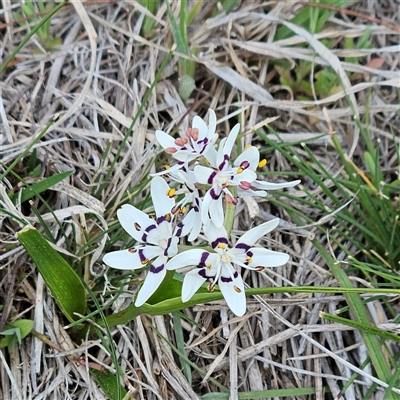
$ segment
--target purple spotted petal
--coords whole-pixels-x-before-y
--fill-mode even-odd
[[[210,258],[212,254],[204,250],[200,249],[191,249],[193,250],[188,250],[178,254],[171,259],[169,261],[165,267],[169,270],[174,270],[179,269],[184,267],[195,266],[204,266],[210,262],[211,258]]]
[[[198,183],[203,184],[207,184],[212,185],[213,182],[216,175],[216,171],[210,168],[198,165],[194,168],[194,174],[196,179]]]
[[[287,263],[290,258],[288,254],[277,252],[259,247],[261,248],[251,248],[252,257],[251,257],[252,261],[248,264],[247,268],[252,269],[256,267],[276,267],[281,266]]]
[[[246,308],[246,299],[243,281],[240,275],[237,271],[234,271],[229,268],[224,267],[221,276],[219,280],[219,287],[223,295],[226,302],[229,307],[236,316],[241,316],[245,314]]]
[[[154,293],[157,289],[163,280],[166,274],[165,264],[167,260],[167,257],[161,256],[156,259],[151,265],[144,282],[138,294],[135,302],[135,306],[139,307],[145,303]]]
[[[103,257],[103,262],[110,267],[117,269],[124,270],[130,270],[139,269],[145,267],[147,263],[147,258],[140,250],[133,248],[131,249],[121,250],[108,253]]]
[[[129,204],[124,204],[117,212],[118,219],[121,225],[128,234],[136,240],[140,242],[145,242],[150,243],[156,245],[158,244],[157,240],[152,236],[150,232],[154,229],[155,221],[148,216],[148,215]],[[150,233],[144,241],[143,235],[146,231]]]
[[[192,297],[207,279],[203,273],[205,268],[196,268],[186,274],[183,282],[182,291],[182,301],[184,302],[189,301]]]
[[[242,152],[236,159],[233,165],[238,168],[242,163],[243,162],[247,161],[249,164],[248,169],[255,171],[258,167],[259,161],[260,156],[259,151],[255,146],[252,146]]]

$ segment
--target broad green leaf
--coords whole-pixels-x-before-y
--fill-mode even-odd
[[[17,238],[33,260],[61,310],[71,323],[79,318],[73,313],[85,314],[86,308],[86,299],[84,287],[81,280],[72,268],[58,252],[54,250],[43,236],[32,226],[28,225],[16,234]]]
[[[26,188],[22,189],[21,202],[22,203],[30,199],[36,195],[44,191],[49,189],[56,184],[71,175],[73,172],[72,170],[64,172],[58,174],[41,180],[33,184]],[[15,203],[19,197],[19,193],[11,195],[11,200]]]

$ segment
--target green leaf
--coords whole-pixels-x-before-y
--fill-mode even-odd
[[[81,280],[75,272],[59,253],[53,249],[44,237],[33,227],[29,225],[16,234],[18,239],[33,260],[61,310],[71,323],[79,318],[74,313],[84,314],[86,310],[86,299],[84,287]]]
[[[117,400],[121,400],[125,398],[130,398],[126,397],[128,393],[126,391],[119,383],[119,379],[114,375],[107,371],[100,371],[90,368],[90,374],[105,393],[108,399]]]
[[[36,195],[46,190],[50,189],[56,184],[60,182],[71,175],[74,172],[72,171],[66,171],[42,180],[33,184],[26,188],[22,189],[21,202],[22,203],[30,199]],[[11,199],[15,204],[19,197],[19,193],[11,195]]]
[[[22,319],[14,321],[12,324],[7,324],[4,329],[0,334],[7,337],[1,339],[0,344],[0,348],[3,348],[7,346],[10,351],[14,345],[17,339],[20,344],[22,339],[26,337],[32,330],[34,326],[34,322],[32,320]]]

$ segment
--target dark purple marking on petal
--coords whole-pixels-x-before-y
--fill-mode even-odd
[[[167,221],[168,223],[167,217],[168,213],[167,215],[164,215],[158,218],[157,219],[157,223],[159,226],[162,222]]]
[[[228,239],[224,237],[220,237],[216,239],[216,240],[211,243],[212,248],[214,248],[214,249],[221,243],[226,244],[224,245],[228,245]]]
[[[182,233],[182,228],[183,230],[184,225],[181,221],[177,226],[178,229],[177,230],[175,234],[175,236],[180,237]]]
[[[215,172],[214,170],[210,175],[207,181],[208,184],[212,184],[214,179],[217,174],[216,170]]]
[[[246,257],[247,256],[252,258],[254,254],[252,251],[247,251],[246,253]]]
[[[169,238],[167,242],[167,244],[163,254],[165,255],[163,256],[168,256],[168,251],[171,244],[172,238]]]
[[[195,212],[199,213],[200,211],[199,207],[195,206],[193,206],[193,208],[195,211]]]
[[[200,202],[198,198],[196,197],[195,196],[194,201],[196,206],[199,207],[200,207]]]
[[[201,256],[201,258],[198,265],[202,267],[205,267],[206,265],[207,258],[209,257],[209,253],[207,252],[203,252]]]
[[[214,187],[212,187],[209,192],[211,197],[212,197],[213,200],[218,200],[221,195],[222,191],[221,191],[218,193],[216,193],[216,191]]]
[[[143,243],[144,242],[147,242],[147,236],[149,235],[146,235],[154,229],[156,229],[156,225],[155,224],[151,224],[153,225],[149,225],[145,230],[145,233],[143,234],[141,239]]]
[[[238,243],[234,246],[234,247],[238,249],[243,249],[246,253],[250,248],[250,246],[245,243],[240,242]]]
[[[138,253],[140,260],[142,264],[147,260],[146,256],[144,254],[143,249],[138,249]]]
[[[231,277],[227,277],[221,276],[220,279],[223,283],[228,283],[233,282],[233,279]]]
[[[150,268],[150,272],[155,274],[159,273],[164,269],[165,265],[163,264],[161,264],[161,265],[157,267],[152,264]]]
[[[215,277],[214,273],[213,275],[208,275],[208,270],[206,268],[202,268],[198,270],[198,275],[205,279],[209,279]]]
[[[230,155],[224,154],[224,159],[218,167],[219,171],[223,171],[225,167],[227,164],[227,163],[229,164],[230,157],[228,156]]]

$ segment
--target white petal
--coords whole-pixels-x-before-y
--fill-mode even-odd
[[[157,218],[165,216],[166,214],[170,213],[175,204],[175,199],[168,196],[167,192],[170,190],[169,186],[165,180],[161,177],[153,177],[151,184],[151,194],[152,200]]]
[[[210,204],[209,211],[210,217],[216,227],[221,228],[223,227],[224,219],[224,215],[222,197],[221,195],[217,200],[215,200]]]
[[[196,216],[195,221],[192,226],[189,237],[188,236],[188,241],[193,241],[197,239],[199,235],[203,224],[202,223],[201,214],[196,212]]]
[[[174,138],[172,137],[168,134],[163,131],[159,130],[156,130],[156,138],[160,145],[165,149],[170,147],[177,148],[179,147],[174,143]]]
[[[215,171],[212,169],[204,166],[198,165],[194,168],[194,174],[196,179],[198,183],[203,184],[212,184],[213,178],[215,175]]]
[[[195,269],[191,271],[186,274],[183,282],[182,291],[182,301],[185,302],[190,300],[192,296],[193,296],[206,280],[207,279],[199,275],[199,271],[203,270],[202,269],[196,268]]]
[[[233,176],[232,182],[233,182],[237,185],[242,181],[249,182],[251,183],[256,180],[257,176],[257,174],[253,171],[249,169],[247,169],[240,173],[235,173],[234,178]]]
[[[166,263],[167,257],[161,256],[155,260],[147,274],[144,282],[138,294],[135,302],[135,306],[139,307],[145,303],[154,293],[157,289],[163,280],[166,274],[165,261]],[[157,273],[155,271],[158,269]]]
[[[175,164],[169,168],[164,170],[157,173],[152,174],[148,174],[152,177],[161,176],[168,174],[170,174],[181,169],[184,164]]]
[[[215,168],[217,167],[216,162],[217,156],[217,152],[214,147],[213,145],[209,145],[203,155],[207,160],[213,168]]]
[[[229,307],[236,316],[242,316],[246,311],[246,299],[243,281],[239,274],[233,281],[228,283],[222,282],[222,276],[219,281],[219,287]],[[239,292],[234,289],[235,285]]]
[[[252,248],[249,250],[253,253],[252,258],[252,262],[248,266],[248,268],[252,269],[258,266],[265,267],[276,267],[281,266],[287,263],[290,258],[288,254],[277,252],[263,248]]]
[[[110,267],[122,270],[131,270],[143,268],[147,264],[143,264],[137,249],[133,254],[132,250],[127,249],[125,250],[121,250],[108,253],[103,257],[103,262]]]
[[[270,232],[274,229],[279,225],[279,218],[277,218],[270,221],[264,223],[252,229],[241,236],[241,237],[236,244],[235,247],[239,247],[238,246],[239,243],[243,243],[251,247],[255,243],[263,236]]]
[[[203,139],[207,136],[208,130],[207,124],[205,122],[201,117],[197,116],[196,116],[193,118],[192,125],[193,128],[197,128],[199,132],[198,139],[198,140],[202,140]]]
[[[297,180],[289,182],[279,183],[273,183],[265,181],[263,181],[257,180],[253,182],[253,186],[256,188],[266,190],[276,190],[286,188],[293,187],[297,185],[301,182],[301,180]]]
[[[147,228],[155,224],[154,220],[150,218],[147,214],[129,204],[124,204],[117,212],[118,219],[121,225],[128,234],[138,241],[142,243],[143,231]],[[158,244],[151,239],[151,236],[148,236],[146,242],[156,244]],[[135,229],[135,224],[138,224],[140,226],[139,230]]]
[[[171,155],[177,160],[183,162],[188,163],[193,160],[199,157],[200,155],[195,152],[194,152],[191,150],[179,150]]]
[[[232,149],[235,143],[237,137],[240,130],[240,124],[236,124],[230,132],[227,138],[227,140],[225,144],[224,145],[224,154],[231,156]]]
[[[228,240],[227,237],[227,233],[224,227],[225,226],[216,226],[216,225],[213,220],[211,220],[206,224],[204,226],[204,231],[208,241],[210,245],[214,241],[219,238],[224,238]]]
[[[211,142],[214,136],[216,128],[216,115],[214,111],[215,110],[209,109],[209,120],[207,137],[209,140]]]
[[[185,267],[191,266],[195,266],[200,265],[202,259],[207,261],[211,254],[205,250],[199,249],[191,249],[193,250],[188,250],[178,254],[171,259],[169,261],[165,267],[169,270],[174,270]]]
[[[248,161],[250,165],[249,165],[248,169],[255,171],[258,166],[259,162],[260,156],[259,150],[254,146],[252,146],[242,152],[235,160],[233,165],[237,167],[239,167],[243,161]]]

